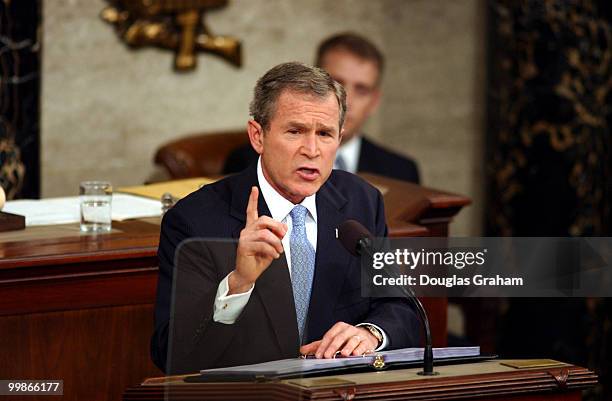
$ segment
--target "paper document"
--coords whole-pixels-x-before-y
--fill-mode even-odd
[[[382,356],[385,363],[389,363],[419,361],[423,359],[423,348],[404,348],[390,351],[375,352],[364,357],[360,356],[355,356],[332,359],[321,359],[309,358],[305,359],[297,358],[279,360],[256,364],[214,369],[200,370],[202,375],[212,372],[217,373],[230,373],[248,372],[256,374],[263,374],[284,375],[294,373],[305,373],[328,369],[362,365],[368,365],[373,363],[376,357]],[[459,357],[480,356],[480,347],[475,347],[458,347],[436,348],[433,349],[434,360]]]
[[[117,188],[117,192],[121,192],[148,197],[154,199],[160,200],[164,193],[170,193],[173,197],[181,199],[193,192],[197,190],[204,185],[214,182],[214,180],[208,178],[200,177],[198,178],[182,179],[145,185]]]
[[[4,207],[3,211],[25,216],[27,226],[63,224],[80,222],[80,201],[78,196],[72,197],[51,198],[36,200],[16,200],[7,202]],[[111,208],[112,220],[119,221],[138,218],[160,216],[162,212],[160,201],[132,195],[114,193],[112,196],[112,203]]]

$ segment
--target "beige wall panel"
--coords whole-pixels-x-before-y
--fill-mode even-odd
[[[481,235],[484,182],[482,162],[484,151],[484,92],[485,66],[484,45],[485,3],[478,0],[439,1],[419,0],[405,2],[401,8],[396,1],[384,0],[386,24],[382,34],[386,42],[386,51],[390,55],[384,85],[385,96],[380,111],[380,139],[386,144],[419,160],[423,184],[471,196],[473,205],[462,211],[451,228],[451,234],[456,236]]]

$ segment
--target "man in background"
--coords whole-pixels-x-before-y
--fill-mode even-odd
[[[384,67],[384,57],[377,47],[364,37],[351,33],[343,33],[328,38],[319,45],[316,58],[316,65],[325,70],[344,87],[347,95],[347,113],[344,127],[342,143],[337,153],[334,168],[354,173],[361,172],[368,172],[405,181],[419,183],[419,174],[417,165],[412,159],[387,150],[364,137],[362,129],[369,117],[378,107],[381,97],[381,84]],[[226,162],[224,169],[225,174],[239,172],[257,160],[257,154],[249,144],[231,153]]]

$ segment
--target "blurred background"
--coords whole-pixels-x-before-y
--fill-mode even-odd
[[[26,131],[39,131],[38,145],[24,149],[24,153],[40,154],[39,168],[32,164],[24,181],[29,183],[20,196],[46,196],[75,195],[81,180],[104,177],[117,186],[138,184],[157,176],[153,156],[157,148],[170,140],[192,133],[244,128],[248,119],[248,106],[256,79],[273,66],[281,62],[294,60],[312,63],[318,43],[327,36],[342,31],[355,31],[369,38],[381,48],[388,60],[383,85],[383,103],[366,130],[368,135],[391,148],[414,157],[420,162],[424,183],[467,195],[474,199],[474,206],[462,212],[453,228],[456,235],[476,235],[482,232],[484,166],[486,61],[486,4],[481,1],[327,1],[239,0],[229,2],[227,7],[206,13],[205,22],[214,33],[234,36],[242,42],[243,65],[238,69],[221,58],[208,54],[199,54],[197,69],[183,74],[172,71],[173,52],[151,48],[131,50],[119,40],[112,27],[100,18],[100,11],[109,4],[104,1],[45,1],[21,0],[4,3],[5,13],[13,12],[26,18],[21,23],[6,15],[14,25],[3,24],[4,36],[19,23],[33,35],[31,46],[23,49],[19,57],[34,57],[38,59],[39,125],[24,122],[36,116],[34,96],[21,86],[18,96],[23,102],[21,118]],[[28,4],[40,6],[38,14],[27,15]],[[4,53],[3,61],[10,62],[10,53]],[[37,16],[39,28],[33,28]],[[27,74],[22,64],[20,74]]]
[[[294,60],[312,63],[319,41],[337,32],[352,31],[371,39],[386,55],[382,105],[364,130],[371,139],[418,161],[423,185],[468,196],[474,203],[461,212],[451,227],[452,236],[610,236],[612,195],[611,125],[612,121],[612,5],[607,0],[334,0],[232,0],[224,7],[205,13],[205,23],[212,32],[235,37],[242,42],[242,67],[237,67],[209,53],[198,53],[196,69],[186,73],[173,70],[173,52],[148,46],[134,51],[124,44],[100,14],[110,3],[102,0],[2,0],[0,8],[0,182],[12,199],[76,195],[79,182],[88,179],[109,179],[115,186],[132,185],[169,178],[152,161],[157,148],[170,141],[194,133],[244,129],[248,116],[248,106],[255,80],[276,63]],[[476,343],[503,356],[553,357],[597,369],[605,385],[610,386],[611,308],[609,299],[571,300],[478,300],[465,302],[460,313],[450,312],[451,340],[459,344]],[[598,389],[598,396],[610,400],[610,390]]]

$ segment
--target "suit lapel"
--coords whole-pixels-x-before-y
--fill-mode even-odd
[[[284,254],[277,260],[273,261],[263,274],[258,278],[253,295],[258,297],[265,309],[269,322],[272,327],[278,343],[283,355],[292,355],[297,354],[299,339],[294,301],[289,272],[286,259]],[[233,239],[238,239],[246,221],[246,208],[252,186],[258,186],[256,164],[237,176],[231,191],[232,197],[230,214],[240,222],[232,232]],[[258,209],[259,215],[266,215],[271,217],[270,211],[260,191],[258,202]]]
[[[366,138],[362,136],[361,139],[362,140],[359,155],[358,163],[357,172],[367,171],[371,171],[376,166],[372,166],[372,144]]]
[[[240,231],[243,229],[246,222],[246,209],[252,186],[259,186],[257,176],[256,163],[235,177],[237,178],[232,182],[230,190],[231,195],[230,208],[230,215],[238,220],[241,223],[232,231],[232,237],[236,239],[240,237]],[[271,216],[269,209],[262,195],[260,189],[258,200],[258,211],[259,215],[264,215]]]
[[[311,341],[316,340],[320,333],[328,329],[327,325],[333,320],[333,311],[340,294],[339,286],[343,285],[349,266],[350,254],[343,249],[341,244],[336,237],[336,229],[346,218],[343,209],[348,200],[334,187],[332,183],[328,180],[319,191],[316,198],[318,219],[317,226],[317,247],[315,263],[315,272],[309,308],[308,329],[304,336]]]
[[[260,277],[257,281],[254,293],[259,297],[268,315],[270,324],[272,325],[278,343],[283,355],[297,355],[299,344],[299,334],[297,328],[297,320],[292,288],[286,258],[283,256],[272,263]]]

